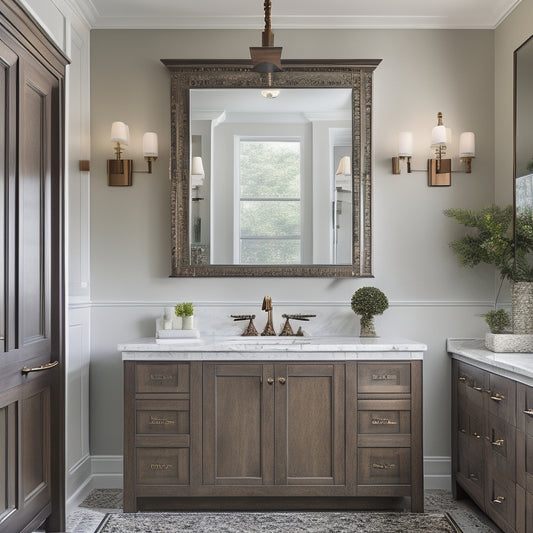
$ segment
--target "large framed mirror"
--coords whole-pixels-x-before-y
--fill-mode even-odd
[[[533,136],[533,37],[531,37],[514,52],[514,218],[515,240],[515,265],[513,279],[518,282],[525,281],[533,281]]]
[[[247,60],[162,60],[171,73],[171,205],[172,277],[217,276],[265,277],[270,276],[363,277],[372,275],[372,234],[371,221],[372,179],[372,96],[373,71],[381,60],[282,61],[283,71],[269,74],[253,72]]]

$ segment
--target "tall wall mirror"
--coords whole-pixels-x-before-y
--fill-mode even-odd
[[[371,176],[372,74],[380,60],[348,61],[283,61],[283,71],[270,74],[253,72],[249,61],[202,61],[162,60],[171,73],[171,202],[172,276],[317,276],[336,277],[371,276]]]
[[[531,232],[533,228],[533,36],[515,51],[514,58],[514,87],[515,91],[514,99],[515,152],[514,167],[515,189],[515,237],[516,241],[515,266],[515,281],[533,281],[533,257],[527,252],[531,250],[533,239]],[[525,253],[520,253],[521,249]]]

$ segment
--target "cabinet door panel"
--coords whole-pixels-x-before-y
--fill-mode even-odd
[[[276,393],[276,484],[305,485],[343,485],[345,481],[344,461],[344,364],[306,364],[276,364]]]
[[[273,386],[266,381],[273,376],[273,365],[249,364],[226,364],[204,364],[204,438],[203,443],[204,471],[204,484],[231,485],[260,485],[273,483],[273,435],[274,397]]]

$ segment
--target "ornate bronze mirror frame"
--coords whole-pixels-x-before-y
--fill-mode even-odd
[[[372,97],[373,71],[382,60],[282,60],[283,71],[272,75],[253,72],[249,60],[161,60],[171,73],[171,239],[172,245],[170,277],[372,277],[371,239],[372,157]],[[227,264],[194,264],[191,260],[189,223],[190,219],[190,104],[189,93],[191,89],[230,88],[263,89],[270,86],[278,88],[346,88],[352,90],[352,238],[352,264],[262,265]]]

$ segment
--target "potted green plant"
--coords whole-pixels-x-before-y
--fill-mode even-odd
[[[193,303],[187,302],[182,304],[182,309],[183,313],[182,318],[182,329],[187,329],[189,330],[194,329],[194,308]]]
[[[351,307],[354,313],[361,316],[360,323],[361,328],[360,337],[376,337],[373,316],[382,314],[389,306],[388,299],[382,291],[375,287],[363,287],[355,291],[351,299]]]
[[[499,270],[501,281],[494,307],[495,311],[503,281],[507,279],[512,282],[513,318],[513,333],[518,334],[533,334],[533,317],[531,311],[533,307],[533,263],[530,258],[533,251],[533,214],[526,212],[517,213],[515,220],[515,231],[513,236],[513,206],[502,207],[492,205],[476,212],[462,208],[445,210],[444,214],[474,231],[452,242],[450,246],[458,257],[461,265],[473,267],[481,263],[492,264]]]
[[[507,329],[511,326],[511,320],[509,314],[503,309],[498,310],[492,310],[480,316],[484,317],[487,324],[492,334],[501,334],[505,333]]]

